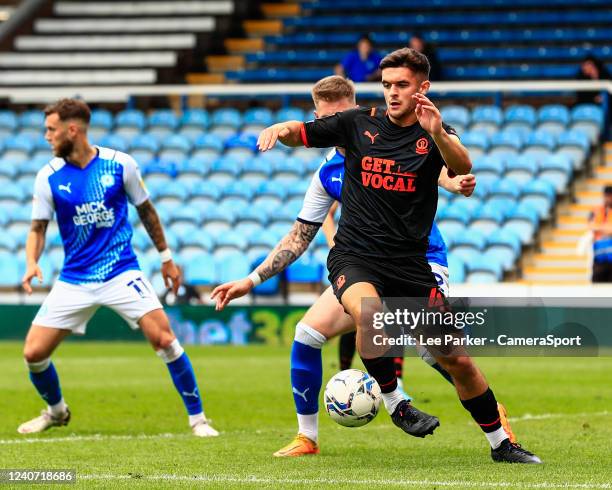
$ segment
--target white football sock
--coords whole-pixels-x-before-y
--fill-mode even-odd
[[[205,422],[207,420],[206,419],[203,412],[198,413],[200,414],[190,415],[189,416],[189,425],[192,427],[201,422]]]
[[[395,390],[389,393],[382,393],[382,397],[385,407],[389,414],[393,414],[397,406],[400,402],[405,400],[403,394],[397,387]]]
[[[503,427],[501,427],[494,432],[484,433],[489,442],[492,448],[493,449],[497,449],[504,440],[509,438]]]
[[[313,414],[297,414],[298,424],[298,433],[300,433],[312,440],[312,441],[317,442],[318,440],[318,413]]]
[[[67,407],[63,398],[56,404],[52,405],[48,405],[48,410],[54,417],[58,417],[64,415],[66,412]]]

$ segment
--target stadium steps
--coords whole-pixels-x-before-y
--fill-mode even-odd
[[[195,85],[200,84],[221,84],[226,82],[224,74],[220,73],[190,73],[186,75],[186,79],[187,83]]]
[[[253,53],[259,51],[263,51],[265,47],[264,39],[260,38],[229,38],[224,41],[225,48],[229,54],[240,54]]]
[[[243,29],[249,38],[255,37],[259,37],[267,35],[278,35],[282,33],[283,29],[283,24],[281,20],[275,19],[268,20],[245,20],[243,23]]]
[[[575,202],[563,205],[559,208],[555,227],[546,234],[546,238],[541,245],[541,252],[531,256],[528,261],[529,265],[523,269],[523,280],[530,282],[545,283],[558,282],[562,283],[573,282],[588,282],[590,278],[590,258],[586,255],[579,255],[578,245],[580,240],[588,230],[588,217],[593,207],[600,204],[602,200],[602,190],[604,186],[612,183],[612,143],[608,142],[603,145],[603,165],[598,166],[593,169],[592,177],[584,178],[576,183]],[[595,156],[594,161],[599,158]]]
[[[296,17],[301,15],[301,5],[298,3],[265,3],[261,5],[261,10],[264,16],[269,19],[275,19],[291,17]]]
[[[245,67],[246,63],[245,57],[241,55],[210,55],[205,57],[205,63],[209,73],[224,73],[229,70],[238,69],[242,69]]]

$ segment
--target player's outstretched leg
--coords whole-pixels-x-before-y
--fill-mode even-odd
[[[182,399],[188,414],[189,422],[194,435],[201,437],[212,437],[220,435],[208,422],[204,414],[201,397],[193,369],[189,358],[170,328],[168,320],[163,310],[155,310],[144,316],[139,323],[144,333],[153,346],[158,356],[166,363],[175,387]]]
[[[28,333],[24,349],[24,357],[30,373],[30,379],[39,394],[47,404],[47,409],[43,410],[40,415],[20,425],[17,430],[22,434],[38,433],[55,426],[67,425],[70,419],[70,412],[62,396],[59,379],[54,365],[49,357],[55,348],[70,331],[37,326],[33,325]]]
[[[394,361],[392,357],[385,357],[386,352],[383,351],[372,342],[375,330],[373,326],[374,315],[382,310],[382,303],[376,289],[372,284],[365,282],[359,282],[348,287],[342,295],[342,302],[346,311],[350,314],[357,326],[357,349],[364,365],[369,374],[376,379],[380,387],[384,404],[394,423],[408,434],[418,437],[424,437],[429,434],[433,434],[434,430],[440,425],[438,418],[422,412],[414,407],[409,401],[405,399],[404,394],[398,387]]]
[[[473,418],[483,431],[491,447],[491,456],[494,461],[500,462],[538,464],[543,462],[536,455],[524,449],[518,444],[510,439],[513,435],[508,434],[502,424],[502,416],[505,417],[505,410],[501,414],[494,394],[488,385],[482,374],[468,355],[463,356],[440,356],[437,361],[451,374],[461,402],[465,409],[469,411]]]
[[[325,336],[302,321],[296,325],[296,331],[291,354],[291,380],[293,396],[297,414],[298,424],[298,434],[289,444],[273,454],[277,457],[292,457],[319,453],[318,440],[318,398],[322,383],[322,360],[321,349],[326,340]]]

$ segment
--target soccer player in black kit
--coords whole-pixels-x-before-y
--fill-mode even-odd
[[[395,424],[411,435],[422,437],[433,432],[439,423],[437,418],[419,411],[406,401],[399,390],[392,357],[385,357],[368,344],[363,332],[371,330],[373,314],[382,310],[382,297],[439,298],[436,281],[426,260],[427,240],[437,207],[437,180],[443,165],[447,166],[450,174],[467,174],[471,168],[470,156],[452,128],[442,123],[440,112],[425,95],[430,87],[428,59],[409,47],[388,54],[380,63],[386,108],[357,108],[306,123],[294,121],[273,125],[261,133],[257,144],[262,152],[271,149],[278,140],[288,146],[341,147],[346,149],[345,176],[342,192],[342,211],[334,246],[328,257],[329,278],[338,299],[357,324],[357,348],[367,371],[379,382],[385,406]],[[434,354],[438,363],[451,375],[461,402],[484,432],[491,446],[493,461],[524,463],[542,463],[538,457],[511,442],[502,427],[495,397],[483,375],[468,355],[448,356]]]

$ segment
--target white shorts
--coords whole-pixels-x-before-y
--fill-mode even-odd
[[[440,265],[436,263],[430,262],[429,264],[436,279],[439,288],[442,293],[445,297],[449,297],[449,277],[448,268]]]
[[[138,322],[143,316],[151,311],[163,308],[152,286],[140,270],[131,270],[122,273],[107,282],[99,283],[73,284],[58,280],[54,285],[44,301],[32,323],[39,326],[69,330],[77,334],[84,334],[88,322],[100,306],[109,307],[117,313],[134,329],[138,329]]]

